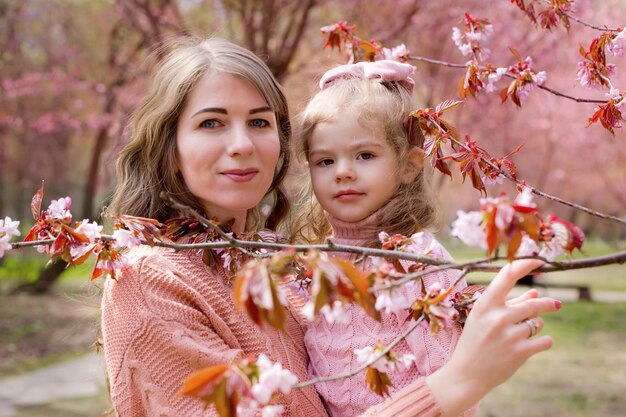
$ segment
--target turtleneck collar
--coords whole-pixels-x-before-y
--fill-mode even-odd
[[[329,213],[325,211],[325,215],[332,229],[332,233],[331,238],[333,242],[340,244],[355,246],[361,246],[367,241],[371,239],[373,235],[379,232],[378,228],[383,212],[395,203],[393,199],[361,221],[353,222],[347,222],[337,219]]]

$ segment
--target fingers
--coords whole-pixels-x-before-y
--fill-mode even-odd
[[[543,264],[540,260],[529,259],[527,260],[517,260],[504,266],[496,276],[483,295],[490,299],[497,302],[504,303],[508,294],[518,280]]]
[[[533,317],[524,320],[514,325],[515,327],[515,332],[522,338],[528,338],[532,337],[536,335],[542,331],[544,326],[544,321],[539,317]]]
[[[558,311],[561,307],[560,301],[547,297],[531,299],[508,306],[509,319],[515,323],[520,322],[530,317],[535,317],[540,315],[540,314]]]
[[[531,299],[537,298],[539,295],[538,291],[533,288],[514,298],[507,300],[507,305],[512,305]]]

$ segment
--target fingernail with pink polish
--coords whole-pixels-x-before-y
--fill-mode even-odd
[[[562,305],[561,301],[557,300],[556,301],[555,299],[554,304],[557,310],[560,310],[562,306]]]

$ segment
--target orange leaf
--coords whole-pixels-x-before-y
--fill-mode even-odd
[[[393,386],[387,374],[376,369],[372,367],[368,367],[367,371],[365,376],[367,385],[370,390],[380,396],[389,396],[389,392],[388,388]]]
[[[189,377],[187,377],[180,392],[181,395],[197,396],[203,389],[212,384],[216,384],[217,380],[223,377],[226,372],[231,366],[228,364],[220,364],[211,366],[192,373]]]
[[[520,230],[516,229],[513,233],[508,245],[507,250],[507,258],[509,262],[512,262],[514,258],[516,253],[520,246],[522,241],[522,234]]]

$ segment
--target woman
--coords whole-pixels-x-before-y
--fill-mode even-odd
[[[133,119],[132,141],[123,150],[118,161],[118,186],[110,207],[111,213],[150,217],[163,221],[180,215],[159,198],[163,190],[173,195],[177,200],[230,226],[236,234],[261,227],[260,206],[272,204],[265,226],[275,228],[287,211],[287,203],[280,187],[288,165],[289,115],[283,92],[265,64],[251,52],[221,39],[185,39],[172,48],[154,75],[152,86]],[[105,356],[113,403],[120,416],[194,416],[215,415],[215,409],[205,410],[201,401],[176,395],[185,377],[195,370],[247,355],[264,353],[293,372],[301,380],[306,380],[308,357],[303,346],[303,330],[296,312],[289,308],[283,333],[270,329],[261,330],[234,308],[230,278],[218,262],[209,268],[197,252],[144,247],[130,250],[128,263],[116,281],[106,282],[102,305],[102,322]],[[448,364],[429,377],[409,385],[382,404],[367,411],[368,416],[455,416],[479,400],[486,392],[509,377],[530,355],[550,347],[549,337],[527,339],[529,329],[521,321],[530,317],[541,327],[537,313],[556,310],[554,299],[529,300],[537,295],[532,292],[508,307],[503,300],[515,280],[538,265],[529,261],[505,268],[475,307],[455,355]],[[313,388],[309,386],[279,398],[287,416],[325,416],[327,412]],[[487,364],[482,363],[484,357],[494,358]]]

